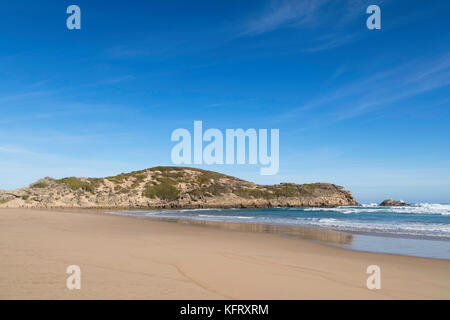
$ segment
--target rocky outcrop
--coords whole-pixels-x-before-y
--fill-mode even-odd
[[[351,192],[340,186],[324,183],[302,184],[284,183],[276,185],[260,185],[215,172],[185,167],[157,167],[153,168],[104,178],[71,178],[55,179],[47,177],[32,184],[28,187],[12,191],[0,191],[0,207],[57,208],[195,208],[255,208],[278,207],[329,207],[351,205],[357,205],[356,201]]]
[[[388,199],[389,200],[385,200],[380,203],[379,206],[407,206],[406,202],[394,200]]]

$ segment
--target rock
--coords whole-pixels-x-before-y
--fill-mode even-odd
[[[398,201],[390,199],[386,200],[385,200],[380,203],[379,206],[407,206],[407,204],[402,201]]]

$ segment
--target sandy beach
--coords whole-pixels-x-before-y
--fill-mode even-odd
[[[7,299],[450,299],[450,260],[443,260],[351,251],[305,240],[290,238],[281,235],[236,231],[193,225],[186,225],[140,218],[117,216],[94,213],[21,209],[1,209],[0,217],[0,299]],[[66,286],[66,268],[70,265],[78,265],[81,269],[81,290],[68,290]],[[366,286],[366,268],[370,265],[378,265],[381,269],[381,290],[369,290]]]

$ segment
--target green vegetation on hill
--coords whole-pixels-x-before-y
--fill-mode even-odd
[[[354,197],[342,187],[325,183],[319,183],[299,185],[291,183],[284,183],[276,185],[259,185],[227,175],[202,169],[186,167],[159,167],[120,174],[105,178],[83,178],[69,177],[56,180],[47,177],[38,181],[26,188],[20,189],[16,192],[0,192],[0,204],[6,203],[9,199],[19,199],[14,205],[21,206],[25,203],[36,207],[49,206],[66,206],[105,207],[116,206],[120,207],[133,206],[139,207],[148,206],[159,207],[173,201],[173,205],[178,207],[189,206],[247,206],[308,205],[327,206],[357,203]]]
[[[131,189],[135,189],[136,188],[145,180],[146,176],[143,174],[138,174],[134,176],[134,180],[135,179],[131,185]]]
[[[219,184],[212,184],[208,186],[203,186],[199,188],[195,188],[188,192],[190,195],[195,197],[196,198],[218,196],[231,192],[231,188],[225,185]]]
[[[161,184],[170,185],[175,185],[176,183],[176,181],[171,178],[158,176],[158,177],[155,178],[156,180],[157,181],[161,183]]]
[[[156,198],[168,201],[174,201],[180,197],[179,183],[186,183],[188,188],[186,192],[195,199],[209,197],[219,196],[231,193],[243,198],[250,199],[265,199],[288,198],[306,196],[312,196],[320,185],[318,184],[312,184],[298,185],[290,183],[285,183],[278,185],[269,185],[253,187],[254,188],[239,184],[239,179],[215,172],[196,168],[176,167],[166,167],[160,166],[154,168],[126,173],[122,173],[118,175],[105,178],[105,179],[114,183],[114,192],[118,194],[127,194],[131,192],[146,181],[142,195],[148,198],[154,199]],[[91,178],[83,179],[72,177],[55,180],[57,184],[64,184],[73,190],[82,190],[93,193],[105,180],[102,178]],[[35,188],[45,188],[49,185],[39,181],[30,187]],[[223,183],[217,180],[224,177],[229,178],[232,183]],[[146,182],[148,174],[150,170],[153,174],[150,182]],[[197,174],[189,175],[186,170],[197,172]],[[132,183],[127,187],[123,186],[124,182]]]
[[[161,182],[160,184],[154,185],[150,183],[146,185],[146,186],[143,192],[143,196],[153,199],[156,197],[163,200],[171,201],[176,200],[179,196],[179,191],[173,184],[166,182]]]
[[[113,183],[119,185],[117,184],[122,184],[127,177],[125,174],[119,174],[119,175],[108,177],[106,177],[107,180],[113,182]]]
[[[37,182],[39,183],[36,183],[32,185],[31,184],[31,188],[44,188],[48,187],[48,184],[41,182]]]
[[[104,181],[104,179],[102,178],[88,178],[88,182],[89,181],[92,188],[94,189],[99,187]]]
[[[115,184],[119,184],[117,185],[124,183],[124,181],[128,179],[133,177],[136,178],[144,175],[142,174],[145,173],[146,170],[138,170],[140,171],[135,171],[128,173],[122,173],[118,175],[114,176],[107,177],[104,179],[106,179],[114,183]]]
[[[299,193],[298,186],[291,184],[284,184],[279,186],[273,187],[271,188],[274,194],[278,197],[293,197],[298,196]]]
[[[156,197],[163,200],[171,201],[176,200],[179,196],[179,191],[176,186],[177,182],[170,178],[158,176],[156,179],[160,184],[154,184],[154,182],[147,183],[145,187],[143,192],[143,196],[153,199]]]
[[[233,191],[233,193],[241,197],[246,198],[256,198],[271,199],[285,197],[292,197],[305,196],[312,195],[317,186],[313,184],[302,185],[298,185],[287,183],[279,185],[271,186],[263,186],[263,189],[255,188],[238,188]]]
[[[60,179],[54,181],[59,184],[63,184],[67,185],[70,189],[75,190],[81,190],[93,193],[93,189],[90,183],[82,180],[79,178],[73,177],[70,177],[66,178]]]
[[[274,194],[268,191],[254,188],[239,188],[235,190],[234,189],[233,193],[243,198],[260,198],[269,199],[274,197]]]
[[[172,166],[158,166],[150,169],[148,170],[155,171],[161,171],[159,172],[163,173],[171,171],[182,171],[186,169],[191,169],[193,168],[188,168]]]
[[[197,182],[201,185],[208,183],[213,179],[217,179],[223,177],[224,175],[222,174],[210,171],[204,171],[199,177],[198,175]]]

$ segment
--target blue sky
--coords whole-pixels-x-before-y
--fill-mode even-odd
[[[335,1],[327,0],[305,1],[28,1],[1,2],[0,35],[0,188],[9,189],[25,186],[44,176],[104,176],[160,165],[171,165],[170,153],[174,143],[170,141],[171,132],[178,127],[192,130],[194,120],[202,120],[205,128],[280,128],[280,170],[276,176],[260,176],[258,166],[219,165],[202,167],[261,183],[297,182],[332,182],[351,189],[361,203],[393,198],[414,202],[450,202],[450,2],[446,1]],[[82,30],[71,31],[66,28],[66,7],[72,4],[80,5],[82,15]],[[366,29],[366,9],[372,3],[381,7],[382,30]]]

